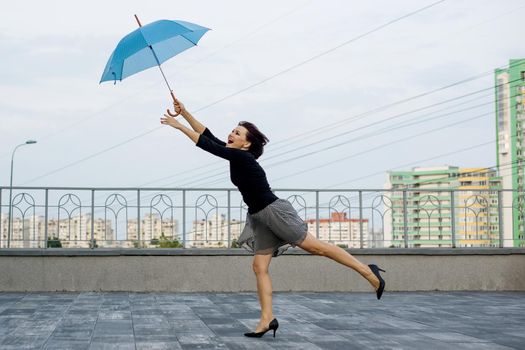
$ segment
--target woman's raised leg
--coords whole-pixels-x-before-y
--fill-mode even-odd
[[[311,234],[307,234],[307,236],[303,242],[298,246],[310,253],[316,255],[325,256],[337,262],[353,269],[367,279],[375,289],[379,288],[380,282],[368,265],[362,263],[346,251],[338,246],[321,241],[316,238]]]

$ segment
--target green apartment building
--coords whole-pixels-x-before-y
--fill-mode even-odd
[[[384,233],[386,246],[399,247],[451,247],[499,247],[500,231],[498,204],[498,191],[501,187],[501,180],[494,169],[480,168],[462,168],[451,166],[426,168],[415,168],[410,171],[400,171],[390,172],[386,188],[391,190],[385,194],[391,198],[391,208],[385,208]]]
[[[524,213],[525,209],[524,183],[525,179],[524,167],[525,155],[525,141],[523,135],[523,130],[525,126],[525,59],[512,59],[507,69],[495,69],[496,115],[497,155],[497,165],[504,189],[513,190],[503,192],[503,219],[505,246],[525,247],[525,240]]]

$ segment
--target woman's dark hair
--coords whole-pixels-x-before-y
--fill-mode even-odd
[[[253,154],[257,160],[263,153],[263,149],[265,145],[270,141],[254,124],[245,121],[241,121],[238,125],[244,127],[247,131],[246,138],[251,144],[248,151]]]

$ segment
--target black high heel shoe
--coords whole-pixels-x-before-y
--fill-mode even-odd
[[[386,272],[386,271],[378,267],[378,266],[374,264],[370,264],[368,265],[374,274],[378,279],[380,283],[379,287],[376,291],[377,299],[379,300],[381,297],[383,293],[385,286],[385,282],[383,278],[381,276],[379,272],[379,271]]]
[[[274,318],[271,322],[270,321],[269,327],[266,331],[258,332],[253,332],[245,333],[244,335],[247,337],[254,337],[258,338],[262,337],[265,333],[271,330],[273,330],[273,336],[275,339],[275,334],[277,329],[279,326],[277,319]]]

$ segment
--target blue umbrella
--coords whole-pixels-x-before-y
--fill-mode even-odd
[[[173,94],[172,90],[162,69],[161,64],[170,58],[196,45],[200,39],[209,29],[192,23],[178,20],[161,20],[142,26],[137,16],[135,15],[139,28],[125,36],[118,44],[108,61],[101,78],[100,82],[121,80],[136,73],[155,66],[158,66],[169,90]]]

